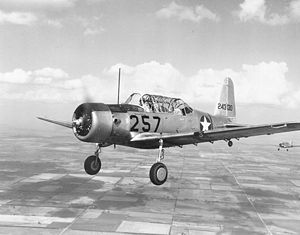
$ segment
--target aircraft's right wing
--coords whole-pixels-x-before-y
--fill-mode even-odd
[[[65,122],[53,120],[45,118],[40,117],[36,117],[39,119],[43,121],[49,122],[57,125],[63,126],[68,128],[72,128],[72,123],[68,122]]]
[[[200,142],[211,142],[219,140],[228,140],[236,138],[245,138],[253,136],[266,135],[271,135],[271,134],[287,132],[300,130],[300,123],[292,122],[288,123],[282,123],[263,125],[253,125],[249,126],[241,125],[238,127],[230,127],[226,128],[209,130],[204,132],[177,133],[161,133],[163,134],[155,133],[141,133],[135,136],[130,142],[155,141],[161,139],[165,140],[169,143],[175,145],[190,144]]]

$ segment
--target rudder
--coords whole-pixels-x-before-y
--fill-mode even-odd
[[[222,116],[231,118],[235,118],[236,116],[236,111],[234,93],[234,86],[232,81],[231,78],[227,77],[226,79],[225,77],[224,83],[222,87],[221,94],[218,103],[217,103],[214,115],[218,116]]]

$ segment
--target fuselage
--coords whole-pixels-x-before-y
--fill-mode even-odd
[[[125,104],[127,105],[108,105],[111,111],[113,119],[112,131],[110,137],[107,139],[107,143],[134,147],[139,148],[157,148],[159,143],[131,143],[130,140],[135,136],[141,133],[149,132],[154,133],[181,133],[200,132],[220,128],[224,128],[224,124],[231,122],[231,119],[220,116],[214,116],[205,112],[197,110],[193,110],[189,113],[183,112],[174,113],[152,112],[146,112],[137,106]],[[178,145],[194,144],[183,138]],[[172,144],[165,143],[165,147],[174,146]],[[196,142],[202,142],[200,139]]]

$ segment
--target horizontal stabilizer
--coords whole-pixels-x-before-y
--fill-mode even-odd
[[[68,122],[64,122],[53,120],[40,117],[37,117],[38,119],[48,122],[58,125],[69,128],[70,128],[74,127],[72,125],[72,123]]]

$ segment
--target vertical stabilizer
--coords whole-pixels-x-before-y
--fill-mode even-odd
[[[218,103],[217,103],[214,115],[222,116],[231,118],[235,118],[236,116],[236,111],[234,93],[234,86],[232,81],[231,78],[225,78],[224,83],[222,87],[221,94]]]

